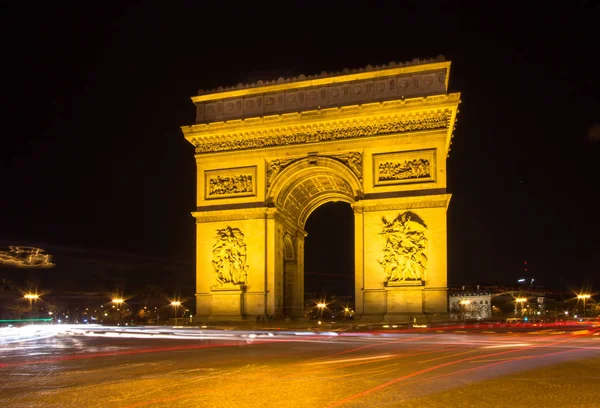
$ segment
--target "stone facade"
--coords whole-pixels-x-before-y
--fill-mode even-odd
[[[357,315],[364,319],[393,319],[447,311],[446,266],[446,211],[450,198],[446,191],[446,162],[460,100],[460,94],[447,92],[450,62],[438,61],[405,65],[378,67],[361,71],[246,86],[204,94],[192,98],[198,108],[197,124],[182,128],[185,138],[196,147],[197,177],[197,210],[193,213],[197,223],[197,315],[212,318],[242,318],[260,316],[303,316],[305,222],[312,211],[328,201],[342,201],[351,204],[355,215],[355,299]]]

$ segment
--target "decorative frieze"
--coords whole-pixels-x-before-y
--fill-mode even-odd
[[[374,186],[380,186],[420,182],[429,182],[435,180],[435,149],[390,153],[374,155],[373,159],[374,169]]]
[[[205,199],[226,198],[252,196],[256,194],[256,167],[247,167],[243,168],[224,169],[205,171]]]
[[[443,113],[424,117],[398,119],[394,121],[341,127],[324,129],[314,126],[307,126],[306,131],[289,133],[256,134],[243,136],[231,135],[206,139],[192,139],[196,154],[261,148],[323,142],[400,133],[430,130],[448,129],[452,114],[449,110]]]

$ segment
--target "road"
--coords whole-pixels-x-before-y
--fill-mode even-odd
[[[47,333],[43,331],[4,335],[0,351],[0,405],[4,407],[305,407],[504,407],[536,406],[541,407],[600,407],[600,337],[596,328],[579,330],[533,329],[528,331],[496,333],[486,330],[467,332],[457,330],[385,331],[362,333],[180,330],[100,329],[89,331],[79,328]]]

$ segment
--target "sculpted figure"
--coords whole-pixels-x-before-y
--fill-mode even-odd
[[[426,249],[427,239],[425,235],[427,227],[421,218],[411,212],[406,212],[397,216],[394,220],[390,222],[384,217],[382,219],[384,227],[381,233],[386,239],[386,243],[383,252],[383,257],[379,262],[386,274],[386,279],[388,282],[399,281],[419,281],[424,279],[427,263]]]
[[[232,228],[228,226],[226,228],[217,230],[218,235],[217,240],[213,247],[213,258],[212,263],[215,271],[217,282],[221,285],[228,283],[237,285],[246,283],[247,271],[248,267],[246,264],[246,245],[244,242],[244,234],[237,228]]]

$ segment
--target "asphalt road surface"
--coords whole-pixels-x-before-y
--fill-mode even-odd
[[[152,330],[73,329],[58,331],[13,329],[0,334],[0,407],[123,407],[445,407],[600,407],[600,337],[595,327],[580,330],[532,329],[527,331],[496,333],[489,331],[434,330],[357,333],[266,332],[262,331]]]

